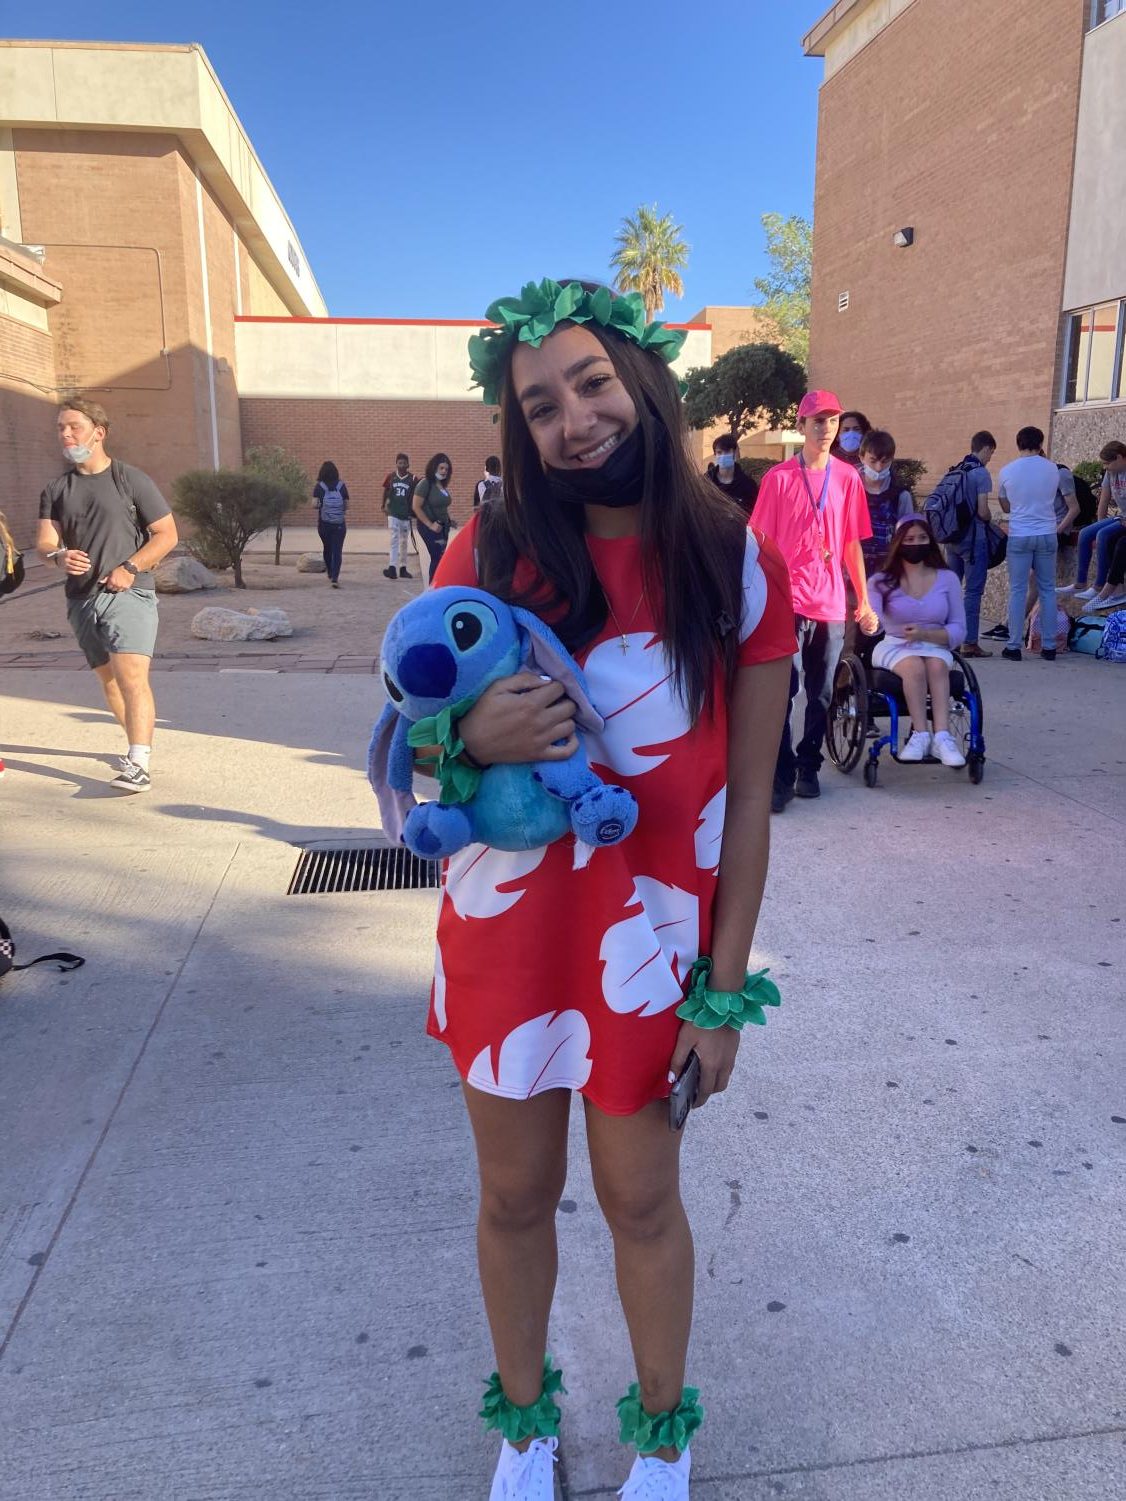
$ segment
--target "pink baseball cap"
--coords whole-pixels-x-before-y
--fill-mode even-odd
[[[798,409],[798,418],[802,419],[820,414],[831,414],[840,415],[844,410],[838,398],[833,392],[826,390],[811,390],[803,397]]]

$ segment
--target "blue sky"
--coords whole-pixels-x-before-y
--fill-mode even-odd
[[[576,274],[605,280],[619,220],[644,202],[676,215],[691,247],[684,301],[669,303],[665,317],[688,316],[703,305],[748,303],[763,265],[762,212],[811,214],[820,61],[803,58],[800,37],[826,9],[828,0],[733,0],[696,7],[671,0],[574,0],[561,8],[499,0],[480,6],[465,0],[378,0],[371,6],[327,0],[295,10],[254,0],[165,8],[133,0],[105,0],[90,12],[68,11],[82,28],[67,39],[198,42],[204,47],[298,231],[331,313],[337,316],[471,317],[530,278]]]

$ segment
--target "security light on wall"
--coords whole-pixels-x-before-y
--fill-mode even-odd
[[[909,226],[900,229],[893,235],[893,244],[899,248],[905,248],[913,245],[915,235],[914,228]]]

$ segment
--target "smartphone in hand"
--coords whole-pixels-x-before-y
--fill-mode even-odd
[[[674,1132],[680,1131],[683,1127],[689,1112],[695,1104],[699,1089],[700,1077],[700,1061],[694,1049],[689,1055],[680,1074],[672,1086],[669,1096],[669,1129]]]

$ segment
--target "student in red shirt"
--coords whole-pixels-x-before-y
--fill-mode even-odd
[[[844,574],[846,570],[858,600],[855,618],[866,633],[876,632],[879,624],[869,602],[861,542],[872,534],[864,489],[854,467],[830,456],[843,408],[833,392],[818,390],[807,393],[800,404],[797,425],[805,440],[801,453],[769,470],[763,478],[755,508],[755,525],[776,544],[789,567],[798,643],[791,676],[790,699],[775,770],[772,811],[780,814],[793,797],[816,798],[821,794],[818,778],[833,681],[843,641],[847,611]],[[806,699],[803,735],[794,751],[790,725],[793,701],[803,679]]]

